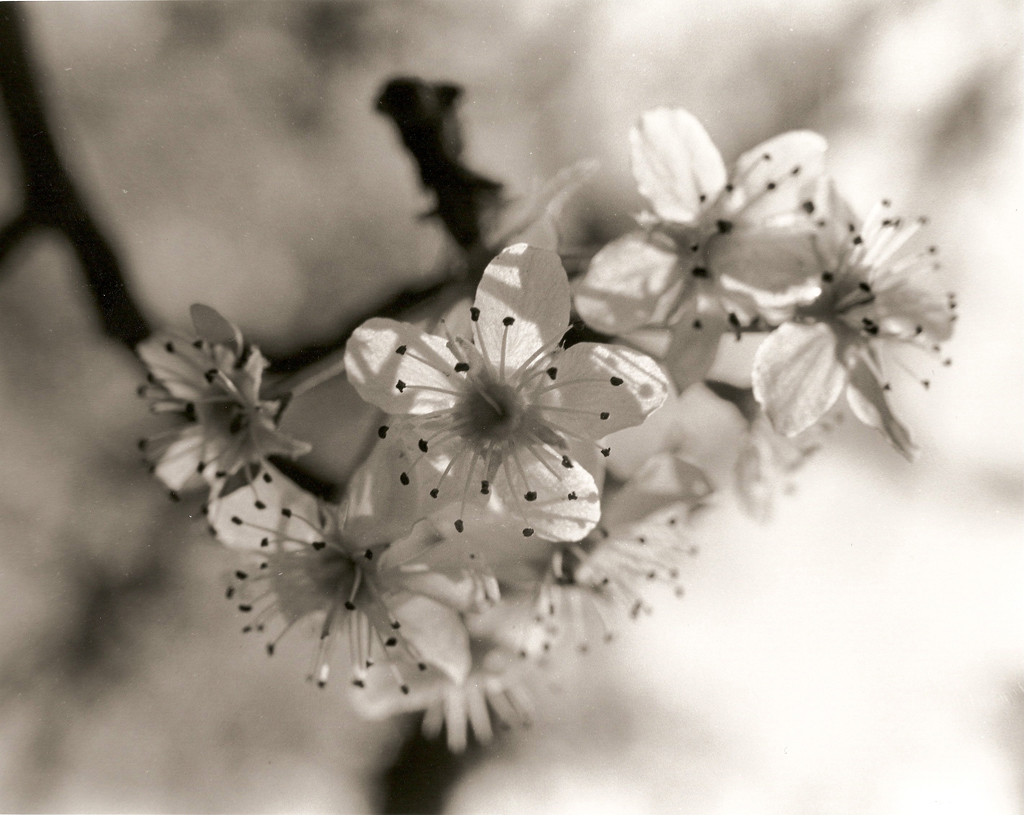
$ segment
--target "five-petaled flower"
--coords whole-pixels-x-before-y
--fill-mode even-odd
[[[409,483],[412,468],[428,468],[422,478],[439,506],[455,503],[460,509],[454,527],[462,533],[466,506],[496,501],[516,520],[523,535],[556,540],[579,540],[597,523],[600,509],[596,479],[578,458],[601,448],[599,440],[613,431],[640,423],[665,400],[669,384],[657,364],[645,354],[627,348],[595,343],[561,344],[569,325],[570,297],[567,277],[556,253],[519,244],[506,249],[487,266],[462,331],[445,325],[446,338],[427,333],[411,325],[382,318],[371,319],[354,332],[345,351],[349,379],[363,398],[394,416],[379,431],[382,438],[392,429],[418,451],[400,481]]]
[[[662,357],[679,391],[704,378],[715,359],[721,334],[757,325],[762,318],[772,321],[778,308],[804,295],[803,282],[812,271],[808,215],[813,205],[802,192],[823,172],[826,143],[820,135],[807,131],[793,131],[774,137],[741,156],[729,174],[717,149],[698,120],[685,110],[660,108],[646,113],[630,134],[633,172],[640,191],[654,211],[640,216],[641,228],[612,242],[598,252],[577,289],[575,303],[580,314],[594,329],[622,337]]]
[[[211,502],[207,515],[212,531],[225,545],[249,553],[255,568],[236,570],[237,583],[228,588],[228,598],[237,600],[239,610],[253,616],[243,631],[276,629],[266,647],[271,655],[279,639],[300,620],[318,620],[318,647],[309,678],[322,687],[328,680],[331,652],[339,632],[348,639],[353,684],[361,688],[373,663],[384,662],[396,691],[408,693],[410,677],[433,668],[456,682],[464,681],[470,669],[469,640],[459,612],[477,606],[473,585],[438,573],[427,575],[420,569],[405,569],[402,562],[386,556],[393,542],[411,534],[417,518],[413,503],[397,499],[396,467],[403,466],[395,451],[380,445],[355,475],[340,507],[321,502],[267,464],[260,477]]]
[[[784,323],[765,340],[755,355],[753,374],[754,393],[774,427],[786,436],[794,436],[819,421],[845,391],[850,408],[860,421],[879,430],[899,452],[910,459],[916,450],[904,425],[891,412],[885,396],[889,383],[881,348],[914,347],[933,357],[941,353],[940,343],[950,338],[955,317],[955,298],[939,289],[934,273],[937,250],[933,245],[909,254],[900,252],[908,240],[919,230],[925,219],[907,220],[892,214],[888,200],[877,205],[862,224],[829,181],[818,192],[820,218],[815,243],[821,270],[819,297],[795,309],[792,321]],[[929,379],[920,380],[928,388]]]
[[[177,414],[186,422],[138,443],[152,465],[154,474],[171,490],[172,498],[185,489],[210,484],[215,495],[230,477],[249,465],[258,465],[273,453],[294,458],[311,450],[309,444],[292,439],[277,428],[288,398],[260,399],[260,388],[267,363],[257,347],[244,342],[240,331],[210,307],[197,304],[190,310],[197,336],[190,338],[174,334],[161,334],[141,342],[136,350],[149,370],[147,384],[140,386],[139,394],[148,398],[152,412]]]

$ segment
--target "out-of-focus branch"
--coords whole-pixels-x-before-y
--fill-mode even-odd
[[[148,324],[130,296],[115,253],[88,212],[57,152],[34,80],[24,28],[25,5],[3,1],[0,5],[0,96],[6,109],[16,151],[21,166],[24,195],[22,212],[0,230],[0,264],[21,239],[37,227],[52,228],[65,235],[79,259],[101,318],[103,330],[109,336],[131,347],[151,333]]]
[[[428,83],[413,77],[401,77],[390,80],[381,91],[377,103],[377,110],[389,116],[395,123],[405,146],[417,164],[422,185],[436,195],[436,209],[430,214],[438,216],[456,243],[469,254],[483,242],[483,223],[488,211],[499,205],[502,184],[487,178],[464,166],[461,161],[463,142],[455,104],[462,92],[459,86],[449,83]]]
[[[402,813],[417,813],[425,815],[442,812],[455,783],[483,758],[484,750],[479,744],[471,743],[465,753],[455,754],[450,751],[444,738],[428,739],[422,735],[417,715],[409,718],[407,735],[393,761],[381,778],[381,790],[383,794],[379,810],[384,815],[398,815]]]
[[[464,256],[465,266],[460,276],[450,269],[432,281],[402,290],[385,302],[341,326],[332,338],[285,355],[271,358],[271,371],[279,373],[302,372],[302,378],[316,376],[316,372],[303,370],[309,366],[331,367],[353,331],[370,317],[405,317],[418,306],[443,298],[464,283],[470,296],[485,266],[498,249],[486,245],[486,225],[502,206],[502,184],[482,176],[461,163],[463,141],[455,103],[462,91],[459,86],[449,83],[428,83],[417,78],[403,77],[390,80],[383,86],[376,103],[376,110],[390,117],[395,123],[403,144],[416,163],[422,185],[435,194],[435,208],[427,216],[437,216]]]

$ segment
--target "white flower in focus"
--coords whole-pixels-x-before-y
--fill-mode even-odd
[[[950,338],[955,317],[955,298],[940,289],[933,271],[938,268],[935,246],[908,254],[901,251],[909,239],[919,230],[925,219],[906,220],[892,214],[887,200],[878,205],[862,224],[829,181],[820,191],[816,249],[821,270],[819,297],[795,310],[793,318],[768,336],[754,357],[753,392],[777,431],[792,437],[818,422],[845,391],[850,408],[860,421],[880,431],[908,460],[917,451],[906,428],[890,411],[885,395],[890,386],[887,364],[905,365],[891,356],[900,349],[913,348],[934,359],[941,353],[940,343]],[[929,379],[920,380],[928,388]]]
[[[561,341],[569,325],[570,297],[566,275],[556,253],[519,244],[504,250],[485,270],[464,331],[442,338],[395,320],[371,319],[353,333],[346,350],[347,376],[363,398],[394,416],[379,432],[383,438],[392,429],[418,451],[400,480],[407,485],[415,468],[439,507],[453,503],[460,508],[453,527],[463,532],[466,505],[496,502],[515,518],[523,535],[556,540],[579,540],[597,523],[600,507],[595,477],[581,464],[573,446],[586,453],[610,432],[640,423],[665,400],[669,384],[655,362],[644,354],[630,349],[590,342],[562,348]]]
[[[810,131],[793,131],[776,136],[741,156],[730,173],[703,126],[686,110],[660,108],[646,113],[630,133],[633,172],[639,189],[654,211],[641,217],[642,228],[613,241],[597,253],[574,295],[579,315],[593,328],[625,339],[662,356],[679,391],[704,378],[713,363],[721,334],[755,324],[761,316],[769,318],[804,295],[803,282],[814,273],[807,216],[813,205],[802,192],[823,172],[826,141]]]
[[[395,494],[397,483],[394,452],[380,446],[353,478],[341,508],[319,502],[269,465],[257,479],[212,502],[207,513],[213,532],[227,546],[245,551],[255,559],[255,568],[237,570],[238,584],[228,589],[228,598],[238,598],[240,611],[254,615],[244,631],[278,628],[267,645],[268,654],[291,627],[303,620],[317,620],[319,640],[309,678],[324,687],[328,678],[332,650],[339,633],[348,640],[353,684],[361,687],[373,663],[383,661],[396,690],[408,693],[409,676],[432,668],[457,681],[464,680],[471,666],[467,635],[459,612],[467,602],[466,588],[440,575],[409,574],[382,556],[393,541],[409,534],[417,517]]]
[[[136,351],[149,370],[147,383],[138,392],[149,400],[152,412],[179,415],[185,423],[139,442],[152,467],[154,473],[172,492],[172,497],[187,489],[210,483],[216,493],[230,477],[249,464],[265,463],[267,457],[276,454],[294,458],[311,450],[309,444],[294,440],[277,429],[288,398],[262,400],[259,393],[267,362],[256,347],[245,343],[239,330],[210,307],[197,304],[190,309],[197,337],[191,338],[169,334],[157,335],[140,343]]]

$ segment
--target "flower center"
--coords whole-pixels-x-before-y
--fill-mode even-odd
[[[224,434],[235,435],[246,429],[250,423],[250,417],[246,407],[235,401],[222,401],[202,404],[198,406],[201,417],[202,423]]]
[[[288,619],[298,619],[310,613],[327,609],[336,603],[342,602],[353,593],[359,568],[349,555],[329,547],[321,551],[307,550],[295,553],[270,554],[268,560],[273,576],[271,580],[277,599],[278,605]]]
[[[513,438],[522,424],[525,412],[525,405],[520,395],[509,385],[487,380],[475,382],[476,387],[468,388],[461,401],[458,411],[469,436],[481,442],[490,443],[500,443]]]

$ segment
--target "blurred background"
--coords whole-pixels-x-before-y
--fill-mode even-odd
[[[60,153],[121,261],[136,300],[155,325],[185,326],[191,302],[213,304],[270,352],[294,351],[436,268],[446,240],[438,224],[418,217],[431,206],[390,121],[372,111],[379,87],[395,74],[459,83],[468,165],[523,192],[579,158],[597,158],[602,168],[571,208],[572,231],[588,241],[608,240],[626,229],[641,206],[629,172],[626,133],[641,112],[656,105],[685,106],[701,119],[727,159],[790,127],[812,128],[829,138],[831,169],[861,211],[883,196],[910,214],[927,213],[962,314],[945,368],[925,393],[908,376],[892,396],[924,453],[909,466],[872,432],[847,421],[803,471],[767,526],[742,517],[727,490],[700,523],[684,600],[655,595],[656,614],[628,627],[619,641],[548,676],[534,728],[509,735],[467,767],[450,790],[450,812],[685,812],[697,815],[1020,813],[1024,807],[1023,514],[1024,509],[1021,83],[1022,6],[1014,0],[879,2],[873,0],[522,2],[90,3],[25,5],[36,76]],[[364,723],[351,714],[342,682],[321,693],[303,681],[311,644],[286,637],[273,660],[238,632],[241,622],[222,596],[232,560],[206,536],[196,501],[172,505],[139,461],[134,441],[154,426],[134,390],[142,375],[129,352],[103,337],[74,256],[58,236],[39,233],[18,245],[0,275],[0,811],[327,812],[373,810],[408,722]],[[309,463],[327,475],[344,472],[360,440],[351,431],[362,409],[343,383],[333,383],[294,405],[286,419],[293,433],[318,445]],[[6,126],[0,119],[0,225],[19,211],[22,181]]]

